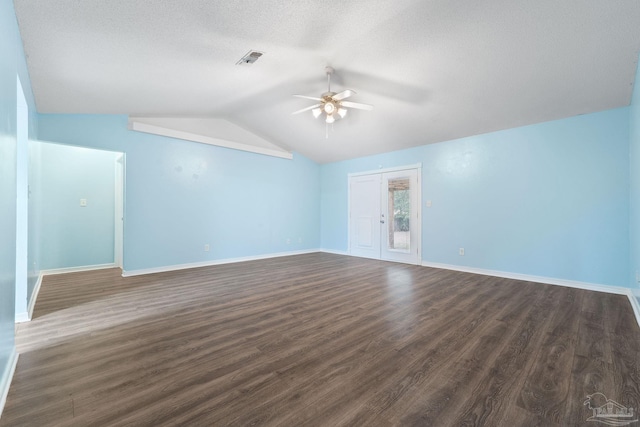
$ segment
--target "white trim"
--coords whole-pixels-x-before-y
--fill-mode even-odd
[[[352,177],[377,174],[382,173],[401,171],[412,169],[417,169],[422,167],[422,162],[410,165],[399,166],[397,167],[382,168],[375,170],[371,170],[362,172],[348,173],[348,177]]]
[[[351,177],[348,173],[347,180],[347,237],[347,250],[345,251],[345,255],[352,255],[351,252],[352,243],[351,242],[352,237],[351,236],[351,181]]]
[[[21,323],[30,321],[33,317],[33,313],[36,301],[42,284],[43,278],[43,272],[40,272],[29,301],[26,312],[16,313],[15,320],[16,323]]]
[[[163,136],[217,146],[249,152],[287,159],[293,159],[293,154],[285,150],[282,151],[225,140],[173,129],[166,128],[141,122],[137,122],[129,119],[129,129],[135,131]]]
[[[351,256],[348,252],[348,251],[337,250],[327,249],[320,249],[319,252],[332,254],[339,255],[344,255]]]
[[[640,304],[637,299],[633,292],[633,290],[629,289],[627,293],[629,300],[635,315],[636,320],[638,324],[639,327],[640,325]]]
[[[304,250],[265,254],[261,255],[213,260],[191,263],[175,265],[157,267],[145,269],[132,270],[128,271],[123,270],[122,277],[128,277],[149,274],[204,267],[211,266],[249,261],[259,260],[273,258],[304,254],[315,253],[321,251],[318,249],[307,249],[309,250]]]
[[[41,275],[51,275],[72,273],[104,269],[114,268],[118,268],[118,265],[115,263],[107,263],[109,264],[90,265],[86,266],[72,267],[63,268],[46,270],[41,270]]]
[[[422,266],[484,275],[525,281],[548,284],[576,288],[587,290],[616,294],[625,295],[629,294],[630,289],[626,288],[607,285],[561,279],[541,276],[537,276],[515,273],[469,267],[463,266],[453,265],[423,261]]]
[[[16,351],[15,345],[13,347],[7,365],[5,369],[4,374],[0,380],[0,417],[1,417],[6,401],[11,383],[13,376],[15,372],[18,360],[19,355]]]
[[[15,323],[20,323],[29,322],[31,319],[28,312],[26,310],[25,312],[17,313],[15,315]]]
[[[43,281],[44,275],[41,271],[38,278],[38,279],[36,283],[32,292],[32,294],[28,304],[28,317],[29,321],[33,318],[33,314],[37,298],[39,294],[41,287]]]
[[[417,236],[416,242],[418,257],[417,265],[421,265],[422,259],[422,244],[423,240],[422,235],[423,212],[422,197],[422,165],[420,162],[420,165],[417,169],[417,183],[418,187],[417,196]]]
[[[123,234],[124,226],[124,184],[125,178],[124,174],[125,168],[125,153],[120,153],[115,160],[115,186],[114,191],[115,195],[114,200],[114,206],[115,210],[114,215],[114,263],[121,268],[123,267],[123,242],[124,238]]]

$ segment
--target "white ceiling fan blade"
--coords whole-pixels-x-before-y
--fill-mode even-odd
[[[292,113],[292,115],[298,114],[303,112],[311,110],[322,106],[322,104],[317,104],[299,110]]]
[[[373,106],[368,104],[357,103],[345,101],[340,103],[343,107],[358,109],[370,111],[373,110]]]
[[[332,96],[332,98],[336,100],[337,101],[341,101],[339,100],[345,99],[356,94],[355,92],[350,89],[346,89],[348,90],[343,90],[343,91]]]
[[[332,96],[333,99],[337,101],[348,98],[349,97],[356,94],[356,92],[348,89],[346,90],[345,90]]]
[[[321,98],[308,96],[302,95],[292,95],[295,97],[307,99],[318,101],[323,101],[323,99]]]

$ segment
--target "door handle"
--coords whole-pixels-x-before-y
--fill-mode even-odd
[[[384,220],[380,220],[380,223],[383,224],[386,222]]]

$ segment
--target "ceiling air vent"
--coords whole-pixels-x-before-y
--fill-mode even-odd
[[[257,61],[263,54],[263,52],[255,51],[256,50],[251,50],[241,58],[236,64],[237,65],[250,65]]]

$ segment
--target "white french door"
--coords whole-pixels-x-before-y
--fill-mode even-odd
[[[349,251],[352,255],[370,258],[416,264],[420,263],[420,227],[419,216],[420,202],[419,198],[420,175],[418,167],[377,173],[353,175],[349,177]]]
[[[381,218],[380,214],[381,194],[381,174],[350,177],[350,199],[349,203],[350,219],[349,229],[350,241],[350,253],[353,255],[370,258],[380,259],[381,247]]]

